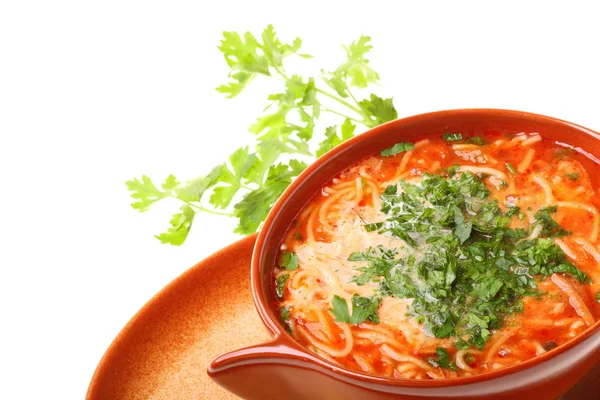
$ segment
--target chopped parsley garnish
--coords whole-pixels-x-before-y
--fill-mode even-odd
[[[600,302],[600,293],[597,293],[596,296],[596,300],[599,304]]]
[[[280,311],[281,320],[283,321],[287,321],[290,317],[290,310],[287,306],[281,308]]]
[[[508,209],[508,210],[506,213],[507,216],[511,216],[516,215],[520,213],[520,208],[517,206],[511,205],[507,205]]]
[[[376,312],[381,300],[379,297],[374,297],[370,299],[366,297],[362,297],[356,294],[351,298],[352,306],[352,313],[350,316],[346,300],[336,295],[333,298],[332,303],[333,309],[329,309],[338,322],[348,323],[358,325],[367,320],[375,324],[379,323],[379,318]]]
[[[396,263],[394,256],[398,253],[394,250],[390,250],[386,249],[381,246],[374,247],[376,248],[370,247],[364,252],[355,252],[351,254],[348,260],[351,261],[367,261],[370,263],[369,267],[357,268],[362,274],[351,279],[351,282],[355,282],[359,285],[362,285],[372,280],[373,278],[385,275]]]
[[[557,344],[555,342],[551,341],[544,343],[543,348],[547,351],[549,351],[557,347]]]
[[[276,290],[277,296],[281,299],[283,298],[285,281],[289,278],[289,274],[284,274],[275,279],[276,286]]]
[[[302,241],[304,239],[303,235],[299,232],[296,232],[295,235],[294,234],[296,240]]]
[[[413,143],[409,142],[399,142],[390,148],[382,150],[380,154],[381,156],[388,157],[407,151],[415,149]]]
[[[579,179],[580,175],[579,173],[568,173],[564,175],[566,178],[572,181],[577,181]]]
[[[464,357],[465,362],[468,364],[472,364],[475,360],[473,356],[469,353],[467,353]]]
[[[555,150],[555,156],[560,159],[572,155],[577,152],[574,149],[565,147],[561,147]]]
[[[464,216],[461,210],[457,207],[455,207],[454,212],[454,222],[455,220],[454,232],[455,236],[459,239],[462,244],[470,237],[472,229],[473,223],[471,222],[465,222]]]
[[[278,263],[279,266],[288,270],[297,270],[299,261],[296,253],[291,252],[287,251],[282,251],[279,258]]]
[[[367,232],[370,232],[375,231],[381,228],[383,224],[381,223],[372,223],[370,224],[365,224],[364,227]]]
[[[291,314],[290,313],[290,306],[280,307],[280,318],[287,332],[290,333],[292,332],[291,328],[288,322],[287,322],[290,318]]]
[[[505,164],[509,172],[513,175],[517,175],[518,173],[516,169],[514,167],[510,162],[506,162]]]
[[[526,215],[521,212],[519,207],[511,204],[507,204],[508,210],[505,215],[511,217],[515,215],[520,219],[523,219],[525,216]]]
[[[482,146],[488,143],[481,137],[479,136],[475,136],[468,138],[466,141],[467,143],[474,144],[481,146]]]
[[[449,352],[445,349],[437,346],[436,351],[437,359],[430,359],[429,362],[431,364],[435,367],[441,367],[446,369],[450,369],[456,371],[456,366],[454,362],[450,360]]]
[[[446,172],[449,177],[453,177],[460,170],[460,166],[458,165],[454,165],[450,167],[449,167]]]
[[[563,229],[550,215],[557,212],[557,206],[550,206],[539,209],[534,215],[534,218],[542,223],[543,227],[542,234],[548,237],[560,237],[567,236],[572,233]]]
[[[538,238],[530,240],[524,240],[517,243],[513,251],[512,257],[516,265],[513,269],[515,273],[522,275],[528,274],[546,277],[554,273],[569,273],[581,283],[591,283],[591,279],[573,264],[568,261],[563,251],[549,238]]]
[[[460,133],[447,133],[443,135],[443,139],[446,141],[455,141],[462,140],[462,134]]]
[[[363,253],[353,253],[348,260],[368,263],[357,270],[362,273],[351,280],[359,285],[374,282],[379,284],[377,296],[390,296],[414,299],[408,308],[407,314],[423,325],[424,330],[439,338],[456,338],[456,348],[484,347],[493,330],[501,328],[506,317],[523,311],[522,296],[540,295],[536,282],[554,273],[570,274],[582,283],[590,283],[589,277],[568,260],[563,252],[552,240],[562,229],[549,215],[556,210],[552,207],[543,208],[536,213],[537,224],[543,224],[543,229],[536,228],[537,237],[528,239],[529,230],[509,228],[511,218],[523,215],[518,207],[511,207],[504,213],[497,200],[490,199],[490,191],[477,175],[466,172],[456,175],[456,171],[450,171],[447,177],[425,174],[419,186],[403,182],[387,187],[382,194],[382,209],[387,220],[364,226],[368,230],[387,234],[406,242],[406,256],[400,257],[395,249],[387,249],[381,246],[368,248]],[[334,300],[335,316],[341,321],[351,320],[344,300]],[[443,354],[435,362],[442,366]]]

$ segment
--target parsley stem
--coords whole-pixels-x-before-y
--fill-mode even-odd
[[[357,105],[358,107],[362,109],[362,107],[361,107],[359,102],[358,101],[352,93],[349,86],[348,87],[347,91],[349,95],[352,99]]]
[[[328,108],[327,107],[323,107],[322,110],[323,111],[332,113],[340,116],[350,120],[356,122],[363,124],[364,124],[364,121],[348,116],[344,114]]]
[[[358,114],[366,118],[366,117],[363,111],[355,107],[346,101],[339,97],[335,95],[321,89],[317,88],[316,87],[316,91],[338,102],[343,105],[344,105]]]
[[[200,205],[195,204],[189,201],[186,201],[182,199],[172,195],[168,195],[171,197],[181,201],[187,204],[197,212],[205,212],[216,215],[231,217],[235,216],[234,215],[233,213],[220,212],[220,211],[208,209]]]
[[[289,80],[289,78],[286,73],[283,67],[283,65],[279,66],[281,67],[276,67],[275,69],[279,74],[282,77],[287,81]]]
[[[201,206],[199,207],[199,211],[201,211],[216,215],[231,217],[235,216],[234,215],[233,213],[220,212],[215,210],[208,209]]]

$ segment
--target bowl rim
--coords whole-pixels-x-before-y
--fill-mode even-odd
[[[367,383],[398,387],[427,388],[451,387],[488,381],[531,368],[564,353],[589,337],[600,327],[600,319],[583,332],[564,344],[541,355],[508,367],[471,376],[432,380],[422,380],[391,378],[369,374],[334,364],[314,354],[300,344],[285,331],[270,308],[267,295],[262,289],[262,268],[273,268],[269,265],[261,266],[262,254],[273,223],[285,207],[288,198],[296,191],[303,181],[308,179],[331,158],[373,137],[384,134],[403,124],[413,124],[446,117],[467,116],[484,116],[492,118],[505,117],[516,117],[532,122],[538,121],[565,126],[594,138],[600,145],[600,133],[571,122],[548,116],[528,112],[504,109],[484,108],[468,108],[444,110],[425,113],[394,120],[371,129],[348,140],[321,156],[303,171],[282,194],[271,210],[258,234],[252,256],[251,269],[251,289],[255,305],[263,323],[274,337],[274,342],[286,347],[300,351],[307,355],[308,362],[324,368],[347,379],[354,379]],[[592,155],[583,150],[577,149],[588,156]],[[288,358],[296,358],[291,353]]]

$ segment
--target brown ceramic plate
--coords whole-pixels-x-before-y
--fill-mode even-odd
[[[113,342],[98,365],[89,387],[86,399],[235,399],[236,397],[213,382],[206,373],[209,362],[219,355],[238,348],[265,342],[270,338],[255,309],[250,288],[250,261],[256,235],[251,235],[225,248],[188,270],[160,292],[143,307],[122,330]],[[592,371],[561,399],[597,400],[600,392],[600,363]],[[293,394],[288,395],[287,400],[294,400]]]
[[[250,288],[250,263],[252,251],[256,238],[255,233],[219,251],[185,272],[152,298],[132,319],[117,336],[99,363],[88,389],[87,399],[236,399],[237,397],[220,387],[209,378],[206,372],[209,362],[220,354],[242,347],[267,341],[270,337],[255,309]]]

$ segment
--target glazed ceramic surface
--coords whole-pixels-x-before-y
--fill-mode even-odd
[[[87,400],[121,399],[125,400],[150,399],[236,399],[237,397],[211,381],[205,372],[210,360],[222,353],[271,339],[255,310],[250,289],[250,259],[256,236],[251,235],[211,256],[187,271],[170,284],[146,304],[121,331],[100,362],[89,387]]]
[[[320,358],[300,346],[284,331],[268,305],[273,301],[271,288],[272,270],[281,240],[296,214],[322,186],[336,174],[360,160],[400,141],[409,141],[418,137],[455,132],[479,134],[489,130],[511,133],[526,132],[539,132],[546,137],[568,144],[596,159],[600,158],[600,135],[577,125],[547,117],[514,111],[477,109],[447,111],[425,114],[391,122],[351,139],[328,153],[307,168],[282,196],[269,215],[258,237],[252,261],[252,288],[256,306],[265,325],[275,338],[273,342],[236,351],[218,358],[209,365],[209,373],[218,383],[245,398],[284,398],[281,393],[293,393],[301,398],[347,398],[384,399],[401,397],[406,399],[431,398],[482,398],[489,399],[520,398],[553,399],[564,393],[586,374],[600,358],[600,320],[572,341],[545,354],[517,365],[481,375],[444,380],[419,381],[383,378],[345,369]]]

